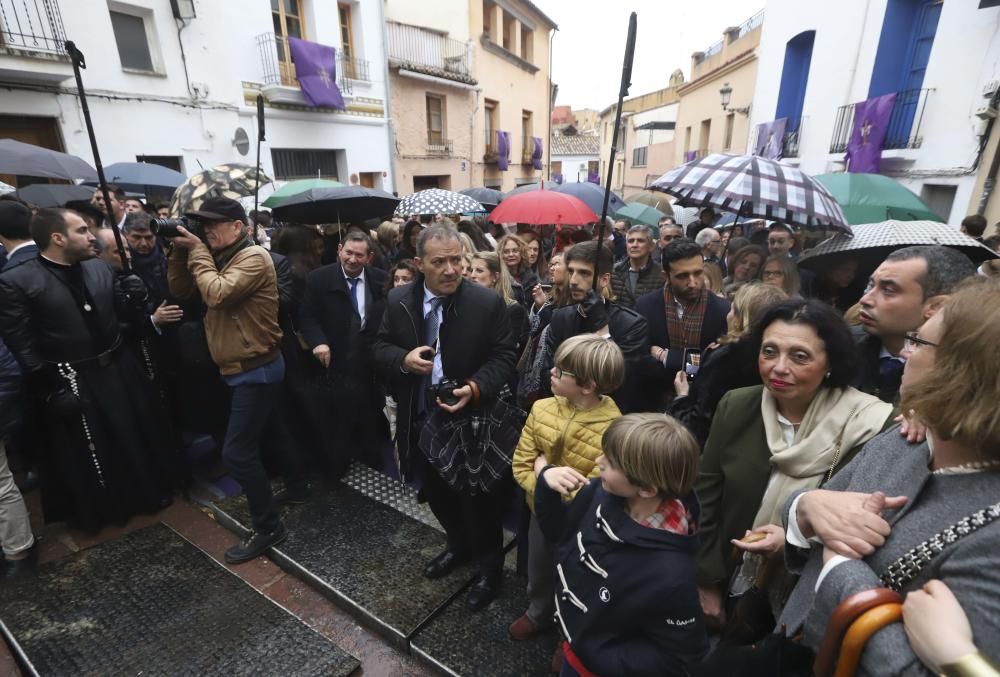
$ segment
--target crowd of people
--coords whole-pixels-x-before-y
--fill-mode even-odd
[[[819,650],[845,603],[876,587],[904,594],[903,621],[872,636],[860,661],[863,674],[991,674],[1000,629],[1000,503],[1000,421],[993,408],[1000,395],[1000,288],[989,263],[977,268],[962,252],[937,245],[898,248],[870,272],[849,257],[832,258],[820,273],[795,264],[809,237],[786,223],[745,222],[720,229],[710,208],[685,229],[666,216],[654,227],[617,220],[600,242],[597,228],[536,227],[438,214],[332,227],[274,223],[227,198],[209,198],[179,226],[157,224],[158,211],[112,187],[109,206],[97,190],[91,203],[74,209],[38,209],[7,196],[0,199],[0,240],[6,257],[0,277],[0,528],[5,576],[21,575],[33,567],[38,550],[12,465],[25,492],[39,482],[45,522],[63,521],[88,532],[163,508],[191,483],[192,470],[182,448],[200,434],[213,438],[221,462],[246,495],[254,531],[224,554],[233,565],[251,560],[287,538],[281,507],[307,501],[321,475],[336,481],[357,461],[412,483],[444,529],[448,546],[425,565],[424,576],[437,579],[468,563],[478,571],[465,602],[475,612],[495,600],[503,581],[503,523],[516,491],[524,500],[522,547],[527,547],[528,607],[509,627],[511,642],[534,638],[557,626],[561,637],[551,667],[564,675],[773,674],[759,664]],[[982,239],[986,222],[970,216],[962,231]]]

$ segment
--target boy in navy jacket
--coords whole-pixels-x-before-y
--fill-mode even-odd
[[[698,475],[699,445],[677,420],[662,414],[630,414],[615,421],[603,435],[603,455],[597,460],[602,476],[590,482],[574,468],[539,464],[536,492],[536,514],[544,535],[557,547],[556,617],[566,638],[563,677],[598,675],[609,677],[683,675],[706,654],[708,644],[697,591],[695,562],[699,508],[692,489]],[[567,504],[561,498],[582,487],[573,501]]]

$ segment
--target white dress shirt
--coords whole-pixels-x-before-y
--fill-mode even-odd
[[[355,290],[358,312],[360,316],[361,329],[363,330],[366,325],[366,286],[364,272],[357,277],[358,282]],[[355,278],[351,278],[342,267],[343,272],[348,293],[351,294],[351,280]]]

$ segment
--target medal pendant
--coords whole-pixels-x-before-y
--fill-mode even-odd
[[[88,303],[85,303],[83,306],[83,310],[87,312],[89,312],[92,310],[92,306]]]

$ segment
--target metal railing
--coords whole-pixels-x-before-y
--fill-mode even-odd
[[[298,87],[299,83],[295,75],[295,66],[285,37],[269,33],[257,35],[256,40],[262,68],[262,78],[264,86],[277,86]],[[349,94],[353,93],[352,80],[369,80],[369,65],[367,61],[346,58],[339,50],[335,50],[337,63],[336,83],[341,92]]]
[[[782,137],[782,158],[795,158],[799,157],[799,147],[802,131],[806,118],[805,117],[798,119],[797,124],[793,124],[793,120],[789,119],[786,123],[786,128],[794,126],[794,130],[785,132]],[[753,130],[749,146],[751,152],[757,147],[758,135],[759,129],[755,127]]]
[[[738,26],[734,40],[738,40],[751,32],[763,24],[765,10],[760,10],[760,11]]]
[[[701,56],[698,60],[699,63],[704,61],[713,56],[721,52],[723,47],[723,40],[719,40],[708,47],[701,53]]]
[[[451,156],[453,151],[453,141],[449,139],[434,140],[428,139],[426,150],[426,154],[429,156]]]
[[[928,97],[934,89],[912,89],[898,92],[895,103],[887,124],[887,132],[881,147],[885,150],[896,149],[910,149],[919,148],[922,144],[922,121]],[[846,152],[854,127],[855,108],[860,102],[838,107],[829,152],[834,153]]]
[[[466,79],[471,78],[469,51],[468,44],[425,29],[389,21],[387,25],[388,43],[388,59],[406,65],[419,69],[431,69],[446,77],[450,75]]]
[[[0,0],[0,50],[9,49],[60,55],[64,53],[65,33],[57,0]]]

